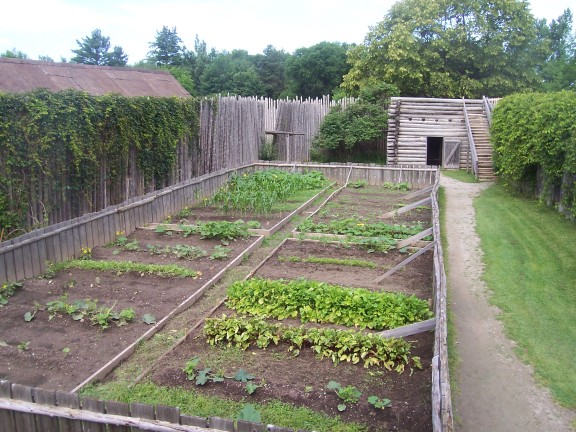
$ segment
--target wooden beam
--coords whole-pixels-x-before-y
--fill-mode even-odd
[[[412,199],[421,195],[428,194],[432,193],[434,186],[433,185],[417,190],[406,195],[401,198],[407,200]]]
[[[425,237],[433,234],[433,228],[428,228],[428,229],[421,232],[415,235],[401,241],[400,241],[396,244],[396,248],[399,249],[409,246],[424,238]]]
[[[407,325],[378,333],[379,336],[385,338],[396,338],[409,336],[427,331],[435,330],[436,322],[436,318],[432,318],[427,320]]]
[[[384,219],[392,217],[396,215],[402,214],[407,212],[417,207],[429,204],[431,203],[431,199],[432,198],[428,197],[424,199],[408,205],[402,207],[396,210],[390,211],[379,217]]]
[[[406,259],[389,270],[384,274],[373,281],[373,283],[378,283],[380,282],[408,264],[415,259],[432,248],[436,242],[434,241],[410,256]]]

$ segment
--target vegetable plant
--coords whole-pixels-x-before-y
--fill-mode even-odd
[[[427,302],[416,297],[400,293],[377,292],[362,288],[351,288],[302,279],[290,281],[253,278],[246,281],[238,281],[230,285],[227,291],[227,306],[239,312],[256,316],[280,319],[299,318],[303,323],[312,322],[337,324],[379,330],[397,327],[429,319],[433,315]]]
[[[321,173],[312,171],[304,174],[296,173],[291,173],[276,169],[265,170],[248,174],[234,175],[226,185],[219,190],[214,195],[206,204],[216,206],[227,212],[233,211],[246,212],[254,212],[260,214],[266,214],[271,212],[276,204],[286,200],[300,191],[320,189],[326,185],[327,181]]]
[[[378,397],[374,395],[367,397],[368,402],[376,408],[379,409],[384,409],[390,407],[391,407],[392,403],[390,399],[385,398],[381,399]]]
[[[330,381],[327,386],[327,390],[328,389],[334,390],[338,396],[344,403],[338,404],[338,411],[343,411],[347,408],[347,404],[356,404],[359,400],[362,393],[354,386],[350,386],[342,387],[341,384],[335,381]]]
[[[219,245],[216,245],[212,253],[209,257],[209,259],[214,260],[223,260],[228,259],[229,255],[229,254],[232,250],[233,249],[229,248]]]
[[[0,307],[2,307],[8,303],[8,298],[14,295],[17,289],[23,288],[23,283],[19,282],[4,282],[0,288]]]
[[[118,274],[129,272],[136,272],[142,275],[147,274],[153,274],[164,277],[187,277],[196,278],[202,273],[176,265],[164,265],[152,264],[136,263],[129,261],[93,261],[71,260],[60,263],[50,265],[50,268],[52,273],[62,270],[73,269],[79,269],[103,271],[112,271]]]
[[[301,349],[307,348],[315,352],[319,359],[328,358],[335,364],[345,361],[354,364],[362,362],[365,367],[379,366],[402,373],[408,364],[421,369],[420,358],[410,355],[410,344],[402,339],[388,338],[383,338],[376,334],[370,334],[354,331],[323,328],[313,328],[309,329],[293,327],[280,324],[270,324],[260,318],[250,318],[228,317],[224,315],[220,318],[210,318],[205,321],[204,332],[207,341],[210,345],[224,344],[245,350],[252,346],[260,348],[266,348],[272,343],[278,345],[281,341],[289,345],[288,350],[297,356]]]

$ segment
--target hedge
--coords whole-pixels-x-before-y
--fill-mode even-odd
[[[576,217],[576,93],[567,91],[553,93],[538,93],[516,94],[503,98],[498,104],[493,114],[491,133],[494,150],[494,163],[498,174],[503,182],[516,188],[521,191],[534,194],[550,204],[557,204],[560,211],[571,217]]]

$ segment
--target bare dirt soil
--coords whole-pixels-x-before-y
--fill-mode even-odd
[[[73,389],[142,335],[149,330],[149,325],[142,323],[143,314],[151,314],[159,321],[183,301],[199,289],[229,262],[250,245],[255,239],[233,241],[228,247],[232,249],[227,260],[210,260],[208,256],[192,260],[178,259],[173,254],[151,255],[146,251],[146,244],[153,244],[159,247],[178,244],[202,247],[210,255],[216,245],[221,243],[217,240],[200,240],[198,235],[189,237],[160,235],[152,231],[138,230],[128,240],[138,240],[141,251],[122,251],[115,255],[113,251],[122,249],[117,247],[94,248],[92,255],[95,260],[131,261],[155,264],[176,264],[202,272],[198,278],[170,278],[132,273],[100,272],[74,269],[60,272],[53,278],[26,280],[22,289],[9,299],[9,303],[1,309],[0,340],[4,343],[0,347],[0,378],[26,385],[68,391]],[[118,328],[114,323],[107,330],[101,330],[87,319],[81,322],[60,314],[50,319],[45,303],[59,299],[64,294],[68,295],[67,303],[85,299],[97,300],[99,306],[114,306],[114,310],[119,311],[125,308],[133,308],[137,315],[135,322]],[[41,308],[31,322],[25,322],[24,313],[34,311],[35,305]]]
[[[445,188],[447,201],[446,214],[446,231],[448,243],[448,281],[451,306],[454,316],[457,353],[460,359],[455,378],[457,387],[453,394],[455,429],[465,432],[538,432],[546,431],[565,432],[571,431],[570,423],[574,413],[555,404],[548,390],[537,384],[531,367],[520,361],[514,352],[514,343],[505,336],[502,324],[498,319],[499,309],[489,304],[489,292],[481,278],[483,269],[480,243],[475,230],[475,215],[472,202],[490,183],[465,183],[442,176],[441,185]]]

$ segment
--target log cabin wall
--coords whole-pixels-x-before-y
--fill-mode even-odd
[[[443,99],[396,97],[391,99],[389,110],[387,145],[387,160],[389,165],[437,165],[449,168],[466,168],[469,161],[469,144],[464,115],[462,99]],[[468,99],[465,104],[469,112],[483,113],[482,100]],[[432,148],[435,145],[441,145],[441,152],[439,161],[431,160],[429,152],[429,142]],[[454,147],[458,147],[453,153]]]

